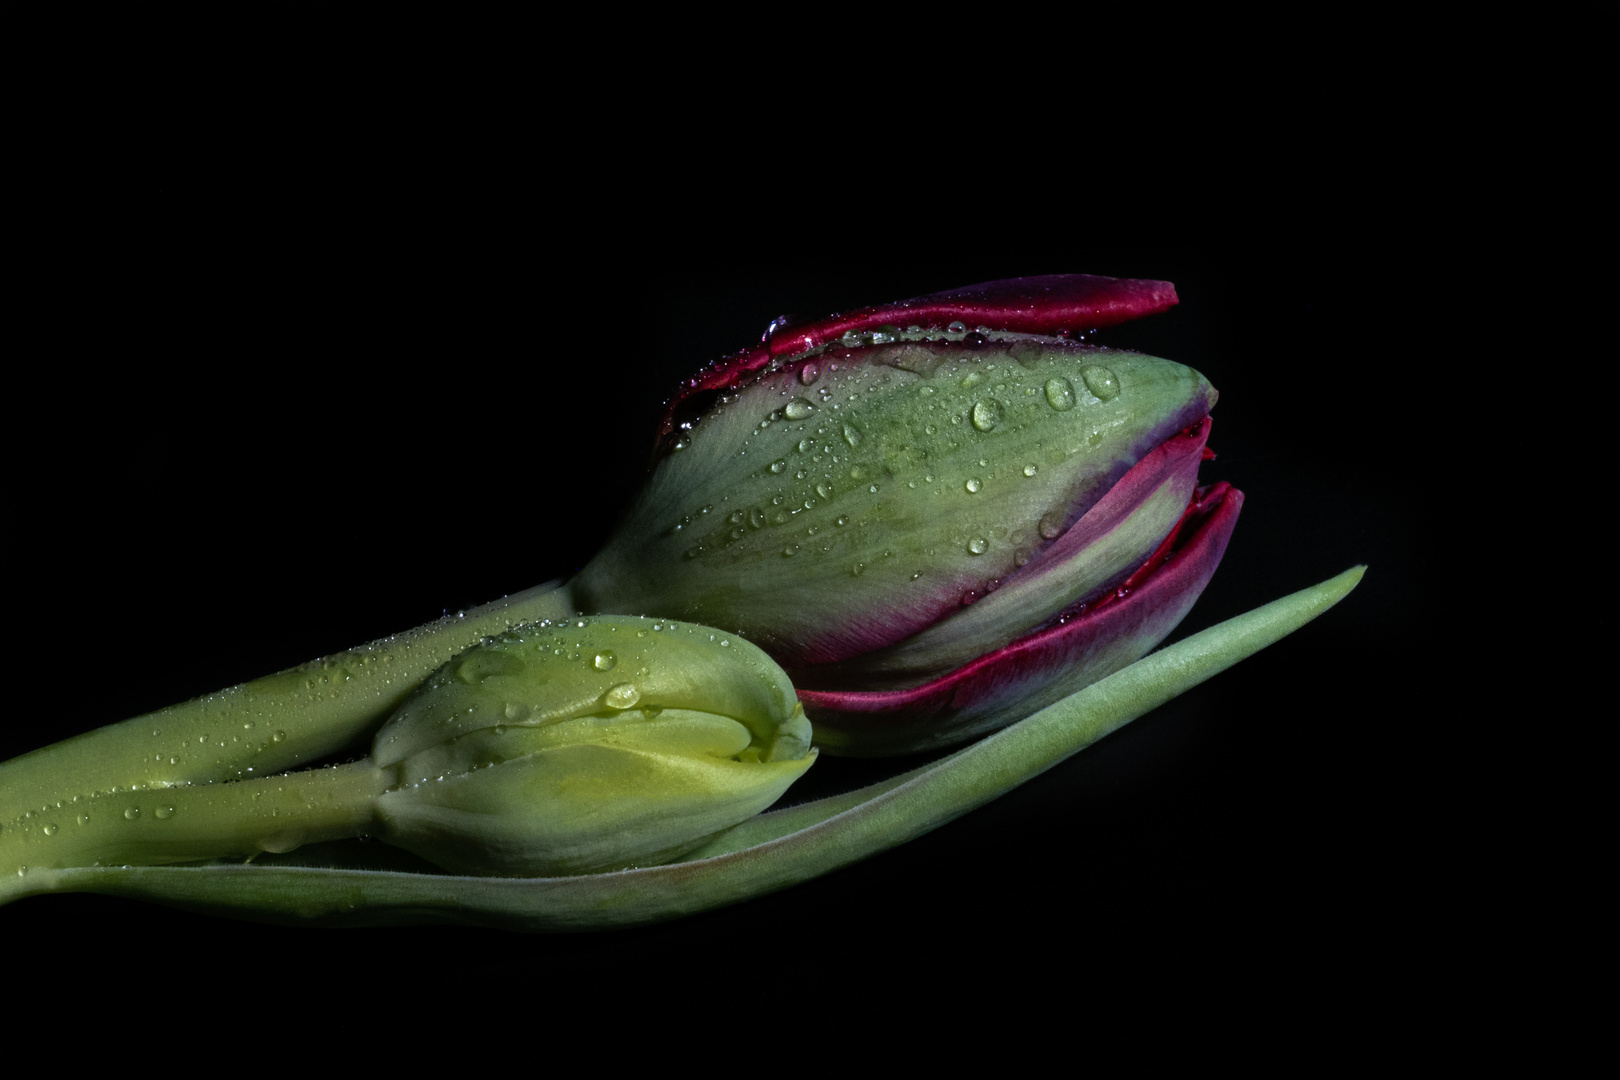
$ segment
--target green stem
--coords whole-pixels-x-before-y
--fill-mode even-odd
[[[486,637],[522,623],[573,615],[568,588],[552,583],[522,592],[473,610],[204,697],[100,729],[0,763],[0,834],[23,826],[31,814],[67,813],[74,801],[109,793],[209,783],[275,774],[345,749],[367,734],[440,664]]]
[[[0,833],[0,871],[9,881],[42,869],[127,864],[153,865],[289,851],[305,843],[356,837],[372,830],[374,799],[387,788],[387,776],[366,760],[347,765],[244,781],[101,793],[83,797],[59,810],[33,814]]]
[[[656,922],[762,895],[855,862],[915,838],[993,799],[1177,695],[1299,628],[1350,593],[1366,568],[1358,568],[1189,637],[923,770],[867,790],[860,804],[842,809],[850,795],[788,811],[781,821],[802,828],[726,854],[661,867],[567,878],[511,879],[299,867],[136,867],[48,870],[29,875],[25,892],[89,891],[149,899],[207,912],[300,923],[407,923],[455,921],[527,930],[582,930]],[[25,891],[0,882],[0,903]],[[769,825],[751,839],[773,831]]]

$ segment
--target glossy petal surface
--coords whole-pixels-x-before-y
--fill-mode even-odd
[[[949,746],[1000,727],[1118,670],[1147,653],[1177,626],[1207,585],[1224,552],[1242,505],[1242,494],[1223,482],[1207,490],[1183,530],[1180,545],[1166,562],[1126,596],[1062,624],[1026,637],[928,684],[905,691],[876,692],[800,690],[799,695],[815,728],[817,743],[834,753],[862,756],[904,753]]]

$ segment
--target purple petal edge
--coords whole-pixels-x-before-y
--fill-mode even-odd
[[[1146,654],[1180,623],[1210,580],[1226,548],[1242,506],[1243,494],[1222,481],[1207,490],[1182,532],[1192,532],[1168,561],[1129,595],[1070,622],[1033,634],[923,686],[901,691],[865,692],[799,690],[798,695],[816,732],[816,742],[832,753],[862,756],[913,752],[951,745],[1009,724],[1123,667]]]
[[[678,407],[688,398],[700,392],[730,388],[769,364],[775,357],[794,355],[834,341],[847,332],[871,329],[888,324],[943,326],[958,320],[970,326],[986,325],[993,330],[1026,333],[1082,333],[1165,311],[1179,302],[1172,283],[1141,279],[1120,279],[1084,274],[1062,274],[994,281],[780,327],[761,343],[716,362],[686,381],[669,401],[658,433],[660,441],[673,430]]]

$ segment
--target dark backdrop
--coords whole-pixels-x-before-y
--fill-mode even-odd
[[[1457,284],[1485,268],[1478,245],[1459,245],[1447,147],[1473,153],[1473,122],[1417,74],[1401,96],[1292,63],[1271,83],[1234,72],[1152,90],[1043,80],[1031,110],[995,101],[867,98],[841,78],[754,117],[761,68],[663,67],[643,81],[559,47],[540,27],[384,26],[359,17],[323,22],[295,7],[274,21],[114,26],[72,36],[45,19],[12,27],[50,57],[16,139],[31,185],[13,209],[26,281],[11,292],[10,559],[16,587],[5,755],[266,673],[573,571],[602,543],[642,473],[658,408],[682,375],[757,338],[773,315],[818,314],[1003,277],[1068,271],[1174,280],[1181,306],[1100,338],[1195,365],[1220,389],[1206,478],[1231,480],[1248,498],[1223,566],[1182,629],[1198,629],[1364,562],[1364,585],[1323,619],[995,803],[906,847],[779,895],[663,927],[561,939],[466,929],[313,931],[225,922],[102,897],[35,897],[0,914],[0,921],[74,933],[116,959],[161,936],[177,964],[347,948],[411,957],[422,973],[546,974],[593,996],[634,985],[828,994],[850,986],[973,996],[1052,972],[1077,996],[1126,975],[1178,982],[1236,968],[1303,985],[1408,950],[1390,944],[1439,904],[1429,887],[1456,827],[1426,755],[1451,683],[1437,596],[1447,550],[1427,511],[1470,467],[1448,440],[1466,422],[1432,393],[1468,361],[1455,331]],[[829,783],[857,783],[871,768],[823,760]]]

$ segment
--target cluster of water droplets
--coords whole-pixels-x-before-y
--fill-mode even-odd
[[[843,545],[851,551],[849,572],[857,577],[888,554],[867,551],[872,532],[886,517],[885,493],[933,491],[943,499],[950,487],[940,473],[975,439],[1021,429],[1034,421],[1032,405],[1060,414],[1112,401],[1120,395],[1120,381],[1098,350],[1059,339],[993,332],[956,322],[943,329],[885,327],[845,334],[839,342],[778,365],[760,378],[776,402],[755,421],[735,453],[746,461],[757,461],[744,485],[682,516],[666,533],[681,540],[684,559],[795,557],[811,550],[829,557]],[[1029,454],[991,469],[988,455],[954,489],[975,497],[1012,478],[1037,479],[1044,462]],[[990,520],[961,543],[967,557],[983,556],[1011,532]],[[726,400],[726,407],[759,406],[759,386]],[[1053,540],[1064,525],[1060,517],[1035,523],[1041,540]],[[966,342],[974,351],[930,349],[935,342]],[[1058,464],[1066,452],[1053,443],[1044,449]],[[916,398],[897,410],[893,399],[900,393]],[[1029,559],[1027,548],[1011,553],[1019,566]],[[917,568],[909,580],[921,580],[926,571]]]

